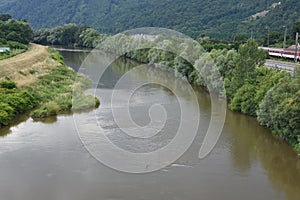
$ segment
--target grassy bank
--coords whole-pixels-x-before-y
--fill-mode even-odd
[[[62,112],[69,111],[76,111],[98,107],[100,103],[98,99],[90,95],[87,95],[83,92],[90,87],[91,83],[89,79],[81,75],[77,76],[76,72],[64,65],[62,56],[57,52],[50,49],[51,57],[59,65],[51,69],[50,68],[48,73],[38,77],[37,81],[25,87],[18,87],[14,81],[6,79],[0,82],[0,126],[8,125],[16,115],[32,109],[31,116],[34,118],[43,118],[56,115]],[[74,84],[75,78],[77,81],[76,92],[74,97],[81,100],[76,102],[76,106],[72,104]],[[38,70],[30,70],[31,75],[38,73]]]
[[[23,44],[16,42],[10,41],[5,44],[4,45],[0,43],[0,46],[3,47],[3,46],[5,47],[9,47],[10,49],[10,51],[4,52],[0,52],[0,60],[1,60],[5,59],[10,58],[19,54],[26,52],[28,49],[28,45]]]
[[[17,55],[25,52],[27,50],[25,49],[12,49],[11,51],[7,52],[0,53],[0,60],[1,60],[5,59],[10,58]]]

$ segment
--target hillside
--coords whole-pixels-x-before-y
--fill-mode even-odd
[[[282,35],[283,35],[285,27],[282,26],[286,26],[289,34],[293,31],[292,28],[293,23],[298,22],[300,21],[300,16],[299,12],[300,8],[300,1],[298,0],[283,0],[285,1],[281,1],[281,4],[267,13],[264,17],[260,17],[259,19],[255,20],[245,21],[239,24],[237,31],[241,33],[245,33],[245,31],[250,30],[248,31],[253,31],[254,35],[257,32],[260,36],[263,32],[264,34],[269,27],[270,31],[274,31],[278,32]],[[292,39],[294,40],[294,36]]]
[[[255,25],[252,21],[242,25],[241,22],[249,21],[250,16],[268,9],[274,3],[278,3],[278,0],[256,0],[252,1],[242,0],[213,0],[209,1],[199,0],[189,0],[185,1],[179,0],[86,0],[30,0],[10,1],[6,0],[0,4],[0,13],[9,13],[14,17],[28,20],[35,29],[40,28],[48,28],[69,23],[83,24],[91,26],[101,32],[108,33],[115,33],[129,29],[140,27],[162,27],[174,29],[196,38],[200,34],[206,34],[218,38],[231,38],[237,33],[244,33],[250,36],[250,28]],[[293,0],[285,0],[281,2],[281,6],[289,5],[293,2],[299,4],[299,1]],[[289,10],[283,9],[286,13],[287,18],[291,18],[295,15],[289,15],[289,12],[296,11],[294,6]],[[263,30],[254,30],[254,34],[262,35]],[[271,15],[276,8],[266,15]],[[282,12],[280,10],[275,12]]]

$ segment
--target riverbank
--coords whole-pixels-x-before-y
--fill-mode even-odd
[[[56,115],[62,112],[83,110],[93,108],[99,106],[99,100],[90,95],[85,95],[84,91],[90,87],[91,83],[89,79],[81,75],[79,75],[73,70],[65,65],[62,56],[56,51],[44,46],[34,44],[30,44],[30,48],[27,52],[5,60],[0,62],[0,126],[9,125],[15,116],[29,110],[34,109],[31,113],[32,118],[43,118]],[[72,104],[74,84],[75,79],[77,79],[77,84],[76,88],[80,88],[80,90],[76,90],[76,98],[80,99],[76,105]]]
[[[177,198],[191,200],[204,195],[209,199],[240,199],[246,196],[256,199],[296,199],[300,196],[299,186],[300,178],[299,164],[300,160],[286,143],[273,137],[268,129],[259,126],[255,119],[229,111],[227,113],[226,121],[222,135],[213,152],[203,160],[198,159],[199,148],[203,141],[203,137],[210,119],[210,96],[205,92],[196,93],[199,98],[201,125],[196,140],[185,154],[173,164],[155,173],[142,174],[143,178],[156,182],[153,186],[147,184],[141,186],[140,175],[133,179],[126,175],[120,177],[120,173],[96,162],[79,140],[77,130],[74,126],[74,117],[68,114],[47,118],[41,122],[30,119],[29,114],[19,115],[12,125],[0,130],[0,148],[1,178],[10,182],[4,182],[1,188],[0,199],[5,199],[7,191],[20,196],[24,200],[32,200],[34,194],[38,200],[41,196],[53,199],[59,195],[64,196],[68,192],[70,200],[88,199],[87,193],[100,199],[104,199],[108,197],[115,198],[126,195],[132,200],[139,200],[145,190],[151,190],[146,198],[150,199]],[[166,107],[169,111],[166,120],[169,124],[161,135],[157,135],[155,140],[148,140],[144,144],[128,138],[122,137],[114,124],[114,120],[107,110],[112,106],[107,100],[111,98],[112,83],[117,82],[116,78],[121,76],[137,65],[128,60],[111,65],[112,70],[106,70],[101,87],[94,92],[101,100],[101,108],[94,111],[75,115],[85,120],[87,129],[90,135],[99,136],[99,126],[104,127],[109,139],[121,148],[134,148],[140,152],[149,152],[149,149],[158,149],[168,142],[169,138],[173,138],[179,124],[174,116],[180,116],[180,109],[177,105],[178,99],[167,90],[162,87],[152,85],[139,89],[132,102],[136,104],[131,108],[142,108],[130,110],[133,119],[139,122],[150,122],[146,110],[141,107],[143,102],[163,102]],[[65,63],[69,66],[81,65],[85,58],[86,53],[73,53],[63,52]],[[144,71],[133,69],[134,77],[145,80],[148,69]],[[150,70],[167,81],[171,73]],[[132,84],[132,79],[127,79],[122,88],[125,93]],[[173,194],[163,198],[160,192],[164,187],[167,192],[173,191]],[[187,190],[196,197],[182,196],[183,190]],[[180,95],[179,101],[189,101],[188,97]],[[122,192],[117,193],[112,197],[110,192],[117,189]],[[137,188],[141,193],[132,192],[131,188]],[[191,110],[190,116],[197,114],[196,110]],[[117,105],[125,105],[120,103],[123,99],[118,99]],[[124,182],[128,185],[128,190],[124,190]],[[27,192],[17,188],[29,188]],[[174,106],[166,106],[172,102]],[[94,120],[97,115],[97,124]],[[95,63],[101,65],[101,61]],[[92,140],[91,145],[96,144]],[[177,181],[180,176],[181,182]],[[10,190],[16,188],[15,192]],[[44,180],[46,184],[41,184]],[[33,195],[30,191],[35,191]]]
[[[230,50],[216,50],[206,54],[198,59],[195,63],[201,63],[205,60],[211,60],[215,64],[205,70],[213,72],[214,70],[219,72],[223,79],[214,79],[213,76],[209,77],[212,86],[217,86],[224,82],[228,101],[228,108],[233,111],[248,115],[256,118],[261,125],[270,129],[275,137],[279,137],[292,146],[296,153],[300,154],[299,127],[299,114],[300,109],[299,105],[300,93],[299,74],[295,68],[295,76],[287,72],[276,69],[269,69],[263,65],[265,59],[264,52],[259,51],[255,42],[250,39],[246,44],[242,45],[238,51]],[[179,57],[154,49],[148,50],[136,50],[126,54],[125,57],[138,62],[147,64],[160,63],[172,68],[187,79],[193,86],[206,88],[205,82],[202,76],[194,69],[192,65],[186,62],[179,56]],[[108,50],[113,55],[116,49],[109,49],[115,45],[108,45]],[[184,55],[188,55],[192,52],[184,52]],[[246,52],[255,52],[250,55]],[[195,57],[202,54],[196,53]],[[129,42],[134,43],[134,40]]]
[[[296,153],[300,154],[300,118],[299,114],[300,110],[300,70],[296,67],[293,74],[277,69],[269,69],[264,66],[265,58],[265,53],[258,49],[258,44],[253,40],[249,40],[237,50],[215,50],[208,53],[204,53],[188,50],[188,48],[182,50],[182,52],[175,55],[169,52],[154,48],[143,50],[138,49],[128,53],[124,56],[143,63],[161,63],[173,69],[187,79],[190,83],[196,87],[207,87],[206,81],[210,84],[209,86],[212,90],[224,87],[228,101],[228,108],[233,111],[248,115],[256,118],[261,125],[270,129],[275,136],[281,138],[293,147]],[[182,47],[186,43],[179,41],[173,41],[169,40],[168,45],[174,49]],[[179,55],[187,55],[197,58],[195,62],[189,63]],[[165,41],[161,42],[158,40],[151,46],[162,46],[168,42]],[[118,49],[111,48],[107,52],[118,52]],[[193,67],[199,65],[200,72]],[[130,43],[136,42],[131,39]]]

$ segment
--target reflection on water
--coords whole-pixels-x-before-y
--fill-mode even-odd
[[[49,124],[55,123],[57,120],[57,116],[51,116],[53,117],[43,118],[39,118],[33,119],[33,122],[40,122],[44,123]]]
[[[77,52],[76,54],[76,52],[62,51],[64,52],[60,52],[63,54],[64,60],[67,65],[67,66],[71,66],[74,70],[78,71],[79,67],[80,69],[81,64],[88,55],[90,53],[86,52],[79,52],[81,53]]]
[[[237,169],[246,173],[250,171],[253,163],[258,162],[261,164],[270,181],[277,190],[285,193],[288,199],[299,199],[300,191],[299,187],[300,179],[300,159],[287,143],[271,135],[271,132],[265,128],[257,125],[255,119],[251,118],[231,112],[228,112],[227,121],[230,121],[231,127],[228,132],[232,141],[231,148],[231,154],[234,165]]]
[[[2,127],[0,127],[0,137],[4,137],[12,132],[10,128],[16,126],[25,121],[29,119],[30,115],[30,112],[26,112],[26,113],[16,116],[15,119],[11,122],[11,126]]]
[[[300,198],[300,159],[286,143],[272,136],[269,130],[258,125],[255,119],[228,110],[224,129],[215,150],[206,159],[198,160],[198,153],[204,135],[199,135],[186,153],[175,163],[164,169],[151,174],[135,175],[123,174],[110,169],[97,162],[84,148],[78,137],[72,116],[60,116],[47,122],[35,122],[26,114],[20,117],[11,128],[0,129],[0,135],[7,135],[0,139],[0,199],[27,200],[36,200],[40,199],[49,200],[71,199],[76,200],[108,199],[149,200],[174,199],[196,200],[203,199],[286,199],[295,200]],[[130,61],[118,60],[106,72],[99,84],[99,92],[103,103],[96,112],[101,124],[106,125],[106,131],[114,141],[125,148],[135,144],[115,133],[114,124],[108,123],[110,119],[107,105],[105,100],[118,79],[136,63]],[[137,91],[133,96],[132,103],[137,105],[141,102],[150,102],[155,101],[164,102],[171,106],[176,106],[176,99],[170,90],[154,85],[149,85]],[[208,93],[200,89],[196,91],[199,101],[201,116],[200,129],[205,132],[210,116],[210,97]],[[166,79],[172,74],[153,67],[145,71],[136,71],[136,76],[132,77],[132,81],[139,78],[147,78],[149,74],[158,79]],[[78,67],[85,55],[67,52],[64,55],[68,65],[76,62]],[[143,114],[145,108],[140,107],[132,110],[133,115],[142,125],[149,121],[149,116]],[[138,146],[139,151],[148,147],[153,150],[161,145],[159,139],[166,141],[168,135],[162,135],[149,143]],[[84,118],[94,118],[94,112],[88,113],[75,114]],[[190,101],[189,97],[184,96],[184,92],[178,97]],[[179,81],[176,86],[184,88]],[[166,130],[173,130],[172,125]],[[174,113],[178,114],[175,108]]]

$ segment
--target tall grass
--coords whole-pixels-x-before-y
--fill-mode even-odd
[[[78,82],[80,90],[76,89],[76,94],[77,95],[73,96],[73,91],[75,79],[77,77],[77,73],[63,65],[61,65],[52,70],[49,74],[41,77],[38,84],[35,88],[38,92],[38,94],[41,98],[41,106],[36,110],[32,112],[31,116],[35,118],[46,117],[55,115],[60,112],[73,110],[74,111],[82,110],[87,109],[94,108],[99,106],[99,100],[94,97],[90,95],[85,95],[84,91],[91,86],[91,81],[82,75],[78,75]],[[82,101],[76,101],[76,105],[72,105],[72,98],[78,98]]]

